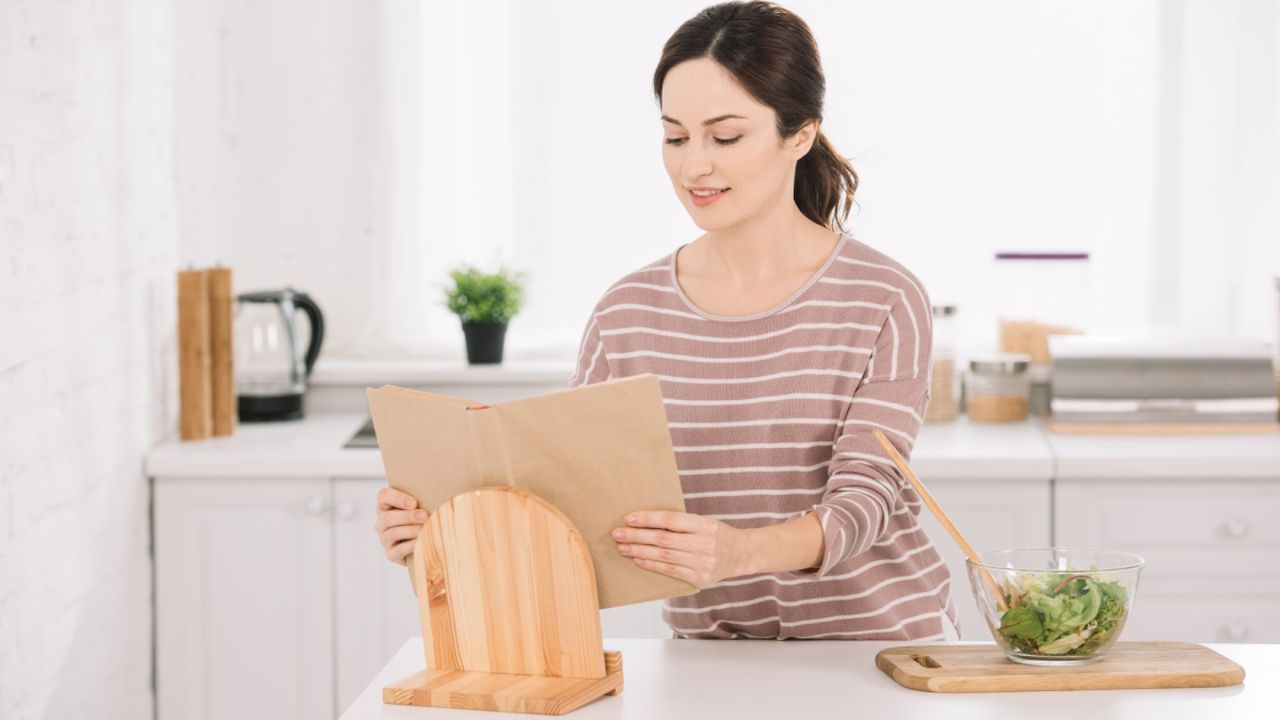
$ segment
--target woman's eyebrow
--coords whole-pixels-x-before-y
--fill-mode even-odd
[[[706,126],[728,119],[749,119],[743,116],[732,114],[726,114],[711,118],[703,121],[701,125]],[[680,121],[662,114],[661,119],[668,122],[684,127]]]

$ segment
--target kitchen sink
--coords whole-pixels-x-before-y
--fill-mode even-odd
[[[377,448],[378,445],[372,419],[370,416],[351,438],[344,444],[343,448]]]

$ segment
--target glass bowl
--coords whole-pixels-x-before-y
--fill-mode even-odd
[[[966,559],[968,580],[978,607],[997,644],[1012,661],[1038,666],[1064,666],[1081,665],[1101,660],[1120,635],[1132,609],[1143,559],[1132,553],[1104,549],[1049,547],[981,551],[981,564]],[[998,606],[997,597],[1004,599],[1006,610]]]

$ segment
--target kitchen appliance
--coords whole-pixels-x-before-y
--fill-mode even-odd
[[[240,421],[264,421],[297,419],[303,417],[303,398],[307,385],[307,379],[318,357],[324,337],[324,319],[320,308],[307,294],[290,288],[251,292],[238,295],[234,321],[235,370],[238,413]],[[299,309],[306,315],[310,328],[309,338],[304,350],[300,340],[296,315]]]
[[[1086,335],[1048,338],[1053,365],[1052,398],[1050,402],[1053,430],[1092,424],[1166,424],[1255,426],[1274,431],[1277,414],[1277,401],[1271,348],[1264,343],[1238,338],[1171,336],[1133,337]]]

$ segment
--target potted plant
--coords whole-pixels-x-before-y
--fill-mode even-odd
[[[465,337],[468,360],[470,364],[501,363],[505,333],[510,319],[518,313],[524,298],[524,273],[512,273],[503,268],[495,273],[485,273],[472,266],[462,265],[449,272],[454,285],[446,289],[446,304],[449,310],[459,316]]]

